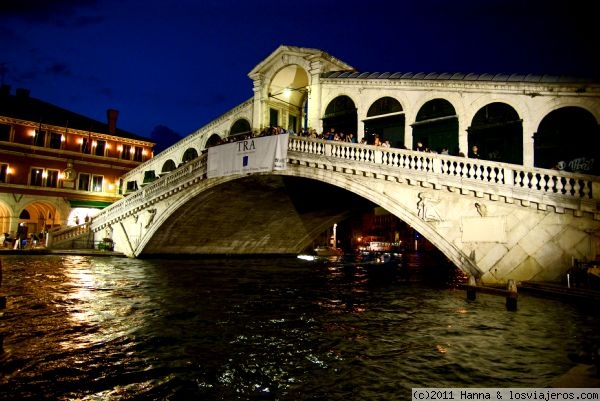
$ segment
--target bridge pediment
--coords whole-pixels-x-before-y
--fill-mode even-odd
[[[350,71],[355,69],[342,61],[322,51],[317,49],[281,45],[266,58],[257,65],[249,72],[248,76],[254,80],[256,77],[273,75],[274,71],[291,64],[297,64],[309,71],[318,65],[320,72],[333,71]]]

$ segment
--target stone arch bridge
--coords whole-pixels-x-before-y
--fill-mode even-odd
[[[170,254],[247,254],[294,254],[302,251],[318,233],[361,206],[360,199],[366,199],[384,208],[415,228],[462,270],[487,282],[504,282],[509,279],[522,280],[557,280],[571,267],[573,259],[594,260],[598,252],[600,221],[600,180],[593,176],[425,152],[289,136],[286,170],[207,179],[207,155],[203,154],[111,205],[94,218],[90,226],[96,241],[108,236],[114,240],[117,250],[131,257],[145,257]]]

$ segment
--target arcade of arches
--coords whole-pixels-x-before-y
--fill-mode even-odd
[[[13,210],[2,202],[0,202],[0,220],[2,228],[0,234],[10,234],[14,235],[14,227],[21,226],[26,228],[25,234],[30,233],[37,233],[44,232],[53,227],[60,226],[64,219],[68,219],[68,216],[63,216],[64,212],[58,207],[50,202],[37,200],[28,203],[23,207],[18,210]],[[72,212],[76,213],[77,209]]]
[[[599,175],[600,169],[597,159],[600,139],[600,126],[593,113],[581,106],[565,106],[551,111],[534,126],[528,121],[524,121],[515,108],[508,103],[492,100],[474,111],[471,121],[460,121],[461,115],[451,101],[441,97],[431,99],[420,105],[418,110],[407,110],[401,101],[388,92],[364,107],[366,113],[361,111],[351,96],[340,93],[339,89],[330,90],[334,98],[324,102],[322,88],[311,94],[320,84],[318,75],[307,72],[306,68],[285,58],[284,65],[269,67],[268,63],[254,71],[255,110],[254,121],[248,116],[234,118],[224,132],[215,132],[208,135],[204,147],[210,147],[226,141],[259,134],[270,127],[276,127],[298,135],[308,135],[312,133],[319,138],[333,129],[342,140],[350,133],[355,140],[374,145],[376,135],[381,143],[388,141],[392,147],[416,150],[418,141],[427,150],[458,156],[468,156],[474,145],[478,147],[479,158],[503,163],[524,164],[524,154],[533,167],[562,169],[569,172]],[[190,147],[183,155],[182,160],[171,160],[163,165],[162,173],[196,158],[203,150]],[[533,148],[524,149],[524,144],[533,144]],[[407,115],[414,116],[414,120],[408,122]]]
[[[408,145],[405,140],[406,123],[400,102],[390,97],[383,97],[372,104],[367,113],[367,118],[363,121],[366,143],[372,145],[376,134],[381,142],[388,140],[392,147],[416,149],[416,143],[421,142],[425,148],[438,153],[446,148],[450,155],[465,156],[459,152],[458,117],[450,102],[443,99],[437,99],[427,102],[419,111],[415,122],[411,124],[413,143]],[[600,174],[600,169],[596,162],[600,141],[600,128],[592,114],[587,110],[576,107],[565,107],[549,113],[542,121],[534,137],[535,167],[546,168],[560,168],[572,172],[591,174]],[[488,104],[476,113],[467,131],[469,149],[474,145],[478,146],[480,158],[500,162],[523,164],[523,130],[522,121],[514,109],[506,104],[497,102]],[[358,133],[357,108],[348,96],[339,96],[328,105],[323,119],[324,133],[333,128],[339,133]]]
[[[376,134],[381,142],[388,140],[392,147],[415,149],[417,142],[421,142],[424,148],[440,153],[445,148],[450,155],[466,156],[459,151],[458,117],[451,103],[443,99],[435,99],[424,104],[417,114],[416,121],[407,127],[402,107],[398,101],[391,97],[382,97],[371,105],[364,120],[364,138],[367,144],[373,144]],[[542,120],[534,137],[534,166],[542,168],[558,168],[572,172],[599,175],[600,169],[596,161],[600,147],[600,128],[593,115],[587,110],[577,107],[565,107],[551,112]],[[467,130],[469,149],[474,145],[478,145],[480,158],[500,162],[515,164],[523,164],[523,122],[514,109],[505,103],[495,102],[487,105],[476,113]],[[337,97],[327,105],[323,119],[323,133],[317,134],[320,138],[332,128],[342,136],[359,132],[357,110],[351,98],[342,95]],[[231,139],[252,134],[250,123],[243,118],[233,123],[229,135]],[[192,148],[185,150],[183,159],[178,162],[169,160],[164,163],[162,173],[170,172],[180,165],[198,157],[198,152]],[[206,147],[214,146],[223,140],[215,133],[207,140]],[[406,130],[412,128],[412,143],[406,143]],[[308,135],[306,128],[302,128],[298,135]]]

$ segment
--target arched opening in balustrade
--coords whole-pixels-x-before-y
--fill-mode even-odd
[[[205,148],[206,148],[220,144],[222,141],[221,137],[217,134],[212,134],[208,139],[206,143]]]
[[[544,168],[556,168],[572,172],[600,175],[600,128],[594,116],[588,111],[579,107],[571,106],[557,109],[548,114],[541,122],[534,136],[534,166]]]
[[[332,100],[326,107],[325,114],[322,118],[323,122],[323,129],[325,133],[330,131],[331,128],[335,128],[335,132],[340,133],[357,135],[358,122],[357,109],[352,99],[345,95],[341,95]]]
[[[425,148],[428,148],[436,152],[441,152],[446,148],[449,155],[457,155],[459,151],[458,140],[458,117],[454,108],[450,102],[444,99],[434,99],[429,101],[422,106],[417,114],[415,123],[412,124],[413,132],[413,149],[416,149],[417,142],[421,142]]]
[[[239,119],[235,121],[230,130],[229,137],[234,140],[240,140],[252,135],[252,131],[251,126],[249,121],[245,119]]]
[[[468,134],[469,152],[474,144],[477,146],[482,159],[515,164],[523,164],[523,134],[522,119],[520,119],[518,114],[510,105],[496,101],[485,106],[476,113],[470,126],[467,130]]]
[[[170,159],[163,163],[163,165],[161,169],[161,175],[167,174],[168,173],[176,169],[176,165],[174,161]]]
[[[268,89],[268,122],[263,126],[268,127],[280,127],[295,132],[299,132],[302,128],[302,123],[306,124],[309,77],[305,69],[293,63],[282,68],[273,76]]]
[[[372,144],[374,140],[374,135],[378,134],[381,141],[389,140],[392,147],[402,148],[404,146],[405,134],[405,116],[401,105],[399,101],[391,97],[382,97],[374,102],[368,109],[366,118],[363,120],[365,136],[367,139],[367,143]]]
[[[184,164],[188,162],[193,160],[198,157],[198,152],[193,148],[188,148],[184,153],[182,159],[182,163]]]

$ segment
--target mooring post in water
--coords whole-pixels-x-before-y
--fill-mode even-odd
[[[509,279],[507,285],[507,290],[508,292],[506,298],[506,309],[510,311],[516,311],[517,309],[517,297],[518,299],[517,287],[516,283],[513,279]]]
[[[468,280],[467,295],[467,299],[470,300],[475,300],[476,298],[476,291],[475,287],[476,285],[476,280],[474,276],[469,276]]]

